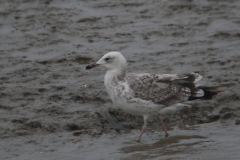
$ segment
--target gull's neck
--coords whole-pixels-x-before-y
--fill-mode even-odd
[[[104,82],[106,87],[110,85],[117,85],[117,83],[121,82],[119,81],[124,81],[124,80],[126,76],[126,68],[128,67],[120,67],[122,68],[114,69],[107,70],[107,73],[106,71]]]

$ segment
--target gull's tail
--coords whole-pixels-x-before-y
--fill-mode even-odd
[[[191,74],[184,76],[186,77],[181,77],[175,80],[175,82],[185,87],[187,87],[191,90],[191,94],[188,99],[188,101],[200,99],[205,100],[210,100],[216,95],[223,92],[225,91],[219,91],[218,89],[223,87],[225,86],[211,86],[213,87],[199,86],[201,85],[194,83],[202,79],[202,76],[197,73],[193,73],[193,71]]]
[[[208,87],[204,86],[200,86],[196,88],[195,87],[192,91],[191,89],[191,96],[189,96],[188,101],[190,101],[200,99],[205,100],[209,100],[213,99],[214,96],[220,93],[224,92],[225,91],[220,91],[217,89],[222,88],[222,86],[218,86]]]

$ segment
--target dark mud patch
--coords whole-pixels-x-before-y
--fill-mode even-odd
[[[101,19],[101,17],[93,17],[89,18],[84,18],[77,21],[79,23],[88,23],[86,22],[91,23],[95,23]]]
[[[92,60],[92,58],[88,57],[80,56],[76,56],[75,60],[74,61],[80,64],[89,64]]]

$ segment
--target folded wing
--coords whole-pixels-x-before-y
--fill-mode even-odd
[[[214,95],[220,93],[215,89],[218,87],[203,87],[195,83],[200,80],[202,76],[196,73],[192,73],[183,77],[179,77],[175,74],[153,74],[145,73],[143,74],[129,74],[126,78],[130,87],[132,90],[135,97],[144,100],[148,100],[153,102],[157,104],[162,104],[168,106],[176,103],[183,102],[188,100],[203,99],[212,99]]]

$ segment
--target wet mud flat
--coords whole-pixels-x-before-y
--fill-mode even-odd
[[[0,1],[0,8],[0,139],[0,155],[4,159],[127,159],[239,159],[240,101],[240,86],[239,82],[240,74],[240,4],[238,0],[227,1],[223,0],[217,1],[210,0],[196,1],[187,0],[175,1],[92,1],[58,1],[54,0],[38,1],[23,0],[21,1]],[[143,136],[141,143],[134,142],[139,135],[143,122],[142,117],[134,117],[124,113],[114,107],[104,88],[103,81],[105,71],[99,68],[89,71],[85,70],[86,65],[97,60],[104,54],[112,50],[121,51],[129,62],[128,71],[132,72],[169,73],[182,75],[191,72],[197,72],[205,77],[199,82],[203,85],[227,85],[225,92],[216,97],[211,101],[195,101],[180,111],[173,115],[162,117],[170,134],[170,138],[164,139],[164,133],[154,118],[149,121],[149,128]],[[109,122],[108,115],[112,116],[117,123]]]

